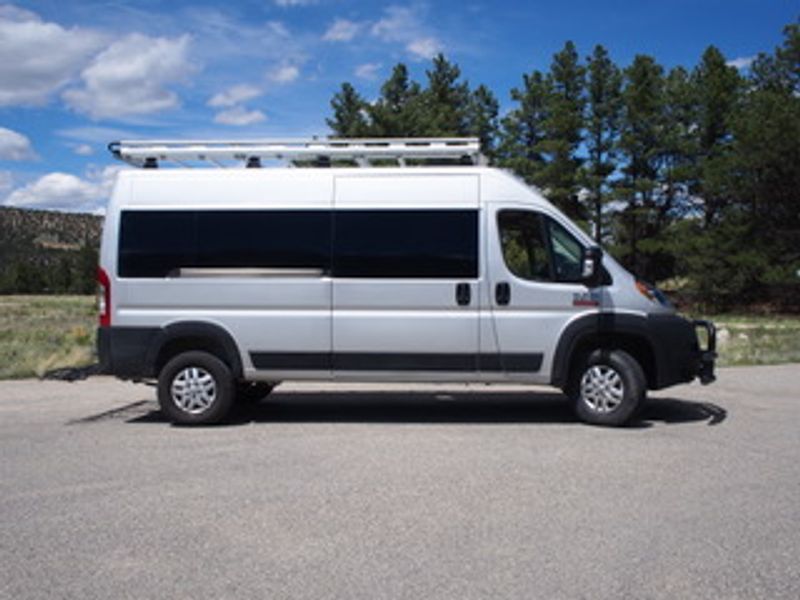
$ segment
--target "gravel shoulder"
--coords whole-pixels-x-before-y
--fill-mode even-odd
[[[513,386],[283,385],[261,405],[239,412],[232,425],[187,429],[168,425],[157,412],[154,389],[102,377],[76,382],[0,381],[0,598],[460,598],[800,598],[800,397],[797,393],[800,365],[721,369],[717,384],[682,386],[656,393],[637,425],[623,429],[596,428],[577,423],[557,392]]]

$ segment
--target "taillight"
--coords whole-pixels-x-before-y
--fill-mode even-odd
[[[111,326],[111,289],[110,280],[106,272],[99,266],[97,272],[98,294],[97,293],[99,320],[99,325],[103,327]]]

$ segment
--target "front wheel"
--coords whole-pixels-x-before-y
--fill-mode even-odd
[[[199,351],[190,351],[175,356],[161,370],[158,380],[158,397],[162,412],[175,424],[208,424],[220,422],[228,413],[234,400],[234,387],[232,375],[228,366],[214,355]]]
[[[614,426],[622,426],[630,420],[644,401],[646,390],[646,379],[640,364],[629,354],[621,350],[605,350],[599,349],[592,352],[573,369],[567,391],[576,414],[582,420],[591,424]]]

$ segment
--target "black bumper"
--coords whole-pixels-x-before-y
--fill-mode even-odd
[[[657,377],[653,389],[659,389],[680,383],[686,383],[698,378],[702,384],[709,384],[715,380],[714,370],[716,355],[716,329],[710,321],[690,321],[677,316],[668,315],[666,316],[649,316],[648,321],[649,335],[655,356]],[[701,348],[697,332],[698,328],[705,330],[707,338],[706,348]]]
[[[121,327],[99,327],[97,331],[97,346],[99,361],[99,372],[103,374],[112,375],[125,379],[138,379],[151,378],[155,376],[153,363],[148,358],[156,338],[161,332],[161,328]]]

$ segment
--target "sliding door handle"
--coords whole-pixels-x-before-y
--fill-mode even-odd
[[[471,289],[470,284],[466,283],[458,283],[456,286],[456,301],[459,306],[465,306],[470,304],[471,300]]]

